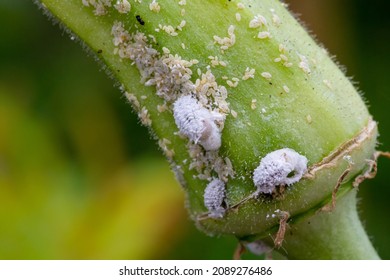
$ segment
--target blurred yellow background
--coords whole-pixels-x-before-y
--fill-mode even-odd
[[[233,237],[210,238],[198,231],[188,217],[184,205],[184,194],[147,130],[139,125],[135,115],[101,67],[61,30],[46,19],[31,1],[2,0],[0,4],[0,259],[231,259],[236,243]],[[347,0],[290,0],[291,6],[332,54],[337,54],[337,60],[348,68],[347,74],[354,77],[368,102],[371,112],[380,125],[382,150],[390,150],[389,89],[388,79],[390,20],[384,8],[380,8],[379,1]],[[390,168],[389,161],[381,159],[377,178],[361,186],[361,215],[375,246],[383,258],[390,259],[390,224],[388,220],[390,189],[386,176]],[[254,258],[247,253],[243,258]]]

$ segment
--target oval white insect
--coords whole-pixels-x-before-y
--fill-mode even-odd
[[[260,240],[256,240],[256,241],[245,243],[245,247],[252,253],[259,256],[269,252],[272,252],[273,248],[272,248],[265,243],[264,241]]]
[[[299,181],[307,170],[307,163],[308,161],[306,157],[289,148],[279,149],[266,155],[261,161],[258,167],[254,170],[253,177],[253,181],[259,193],[272,193],[276,186],[285,185],[290,185]]]
[[[224,215],[226,210],[223,206],[223,205],[225,198],[225,184],[222,180],[215,178],[208,184],[204,192],[204,204],[208,210],[209,211],[208,216],[208,217],[216,219],[223,218]]]
[[[131,11],[131,4],[126,0],[118,0],[114,6],[117,10],[119,13],[126,14]]]
[[[176,101],[173,109],[175,122],[179,129],[180,133],[187,137],[196,144],[199,143],[206,150],[216,150],[220,148],[221,144],[221,133],[219,128],[216,123],[216,121],[224,121],[225,116],[217,112],[211,111],[201,105],[196,98],[189,95],[179,97]]]

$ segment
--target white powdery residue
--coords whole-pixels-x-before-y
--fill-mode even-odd
[[[286,55],[282,54],[280,56],[281,60],[286,61],[288,61],[288,57]]]
[[[154,68],[155,72],[154,77],[151,79],[155,81],[157,88],[157,95],[163,97],[167,101],[171,101],[176,99],[178,95],[184,94],[188,94],[194,90],[194,85],[191,81],[192,72],[190,68],[193,64],[191,61],[187,61],[182,59],[177,55],[168,54],[164,56],[156,63]]]
[[[260,240],[257,240],[246,244],[245,243],[245,247],[252,253],[259,256],[269,252],[273,252],[273,248],[269,247],[264,241]],[[266,219],[270,218],[269,217],[269,214],[268,213]]]
[[[278,48],[280,53],[285,53],[287,49],[286,48],[283,44],[279,44],[279,48]]]
[[[170,50],[168,48],[164,47],[162,49],[164,54],[170,54]]]
[[[227,182],[229,177],[233,178],[235,177],[235,173],[233,167],[233,166],[229,158],[226,157],[224,160],[222,157],[215,157],[213,160],[213,167],[214,171],[218,174],[220,180]]]
[[[329,89],[333,90],[332,84],[331,84],[329,80],[323,80],[323,82]]]
[[[249,28],[256,28],[267,25],[267,21],[264,16],[260,15],[258,15],[254,17],[249,23]]]
[[[252,110],[256,109],[256,105],[257,101],[256,99],[252,99],[251,104],[251,108]]]
[[[206,179],[205,177],[206,181],[207,179],[207,175],[211,174],[211,171],[209,167],[208,169],[208,160],[206,156],[210,154],[209,153],[205,153],[201,146],[190,142],[187,145],[189,153],[189,155],[192,160],[189,165],[189,170],[195,170],[200,176],[200,174],[205,175]],[[195,174],[194,178],[198,177]]]
[[[299,54],[298,55],[300,59],[299,65],[299,69],[300,67],[306,74],[310,74],[311,72],[308,59],[303,55]]]
[[[195,65],[199,63],[200,62],[196,59],[191,59],[190,62],[192,65]]]
[[[127,44],[128,41],[130,41],[130,37],[129,33],[125,30],[123,24],[120,22],[115,22],[112,28],[111,33],[113,36],[113,42],[114,46],[121,46],[125,44]]]
[[[261,75],[262,77],[268,80],[271,80],[272,79],[272,75],[268,72],[262,72]]]
[[[186,0],[182,0],[177,3],[181,6],[187,5],[186,4]]]
[[[192,74],[190,67],[200,62],[194,58],[189,61],[183,59],[179,56],[171,54],[168,48],[163,48],[162,54],[153,47],[143,32],[128,33],[122,22],[115,22],[112,28],[113,42],[117,49],[116,54],[123,59],[129,59],[139,70],[141,77],[141,83],[147,86],[152,86],[156,88],[156,95],[164,99],[164,104],[157,107],[157,112],[169,111],[172,103],[175,121],[182,135],[188,139],[188,150],[192,161],[189,168],[195,169],[199,173],[194,177],[204,180],[209,180],[215,172],[222,181],[227,182],[229,176],[235,176],[230,161],[225,160],[218,155],[218,149],[221,144],[221,134],[226,116],[230,112],[227,100],[228,92],[226,87],[218,84],[209,67],[205,73],[198,69],[199,77],[194,84],[191,80]],[[147,125],[152,125],[147,107],[141,107],[135,96],[127,95],[129,99],[136,103],[141,122]],[[231,29],[227,32],[232,33]]]
[[[243,10],[245,8],[244,4],[240,3],[237,3],[237,7],[239,10]]]
[[[135,95],[131,93],[125,92],[125,96],[130,103],[132,104],[133,108],[137,111],[139,111],[140,108],[140,104],[136,96]]]
[[[277,14],[273,14],[272,16],[272,20],[273,24],[277,27],[279,27],[281,23],[281,19],[280,18]]]
[[[173,158],[175,154],[174,150],[169,148],[168,146],[171,145],[171,141],[165,138],[163,138],[159,140],[158,143],[163,152],[168,159],[172,159]]]
[[[142,108],[138,115],[142,124],[146,126],[150,127],[152,123],[152,119],[151,121],[150,116],[148,110],[147,111],[146,107],[142,107]]]
[[[201,73],[200,78],[196,80],[195,85],[195,91],[199,101],[203,106],[210,107],[215,107],[221,113],[226,115],[229,111],[229,103],[226,101],[228,93],[225,87],[217,83],[215,77],[212,73],[211,70],[207,70],[205,73]],[[212,106],[213,103],[216,106]],[[223,126],[223,123],[219,124]]]
[[[119,13],[126,14],[130,12],[131,8],[131,4],[126,0],[118,0],[114,6],[117,10]]]
[[[157,41],[156,37],[150,34],[148,36],[152,41],[152,42],[156,44],[157,42]]]
[[[231,161],[228,157],[225,157],[225,160],[223,168],[225,173],[226,177],[229,176],[234,177],[235,175],[234,168],[233,170],[233,165]]]
[[[212,57],[214,56],[210,56],[208,57],[211,61],[211,66],[214,67],[219,66],[226,67],[227,65],[227,63],[223,61],[219,60],[218,56]]]
[[[217,112],[208,110],[199,103],[197,99],[189,95],[185,96],[181,96],[175,101],[173,110],[175,122],[179,129],[180,133],[187,137],[196,144],[198,143],[206,150],[218,150],[221,145],[221,132],[215,121],[224,121],[225,116]]]
[[[219,65],[223,67],[226,67],[227,65],[227,63],[223,61],[219,61]]]
[[[218,56],[209,56],[208,59],[210,59],[211,67],[215,67],[219,65],[223,65],[221,63],[221,60],[220,62]],[[223,63],[226,67],[226,63],[224,62]]]
[[[277,27],[279,27],[281,23],[281,21],[280,17],[276,14],[274,9],[270,9],[270,10],[272,14],[272,20],[273,24]]]
[[[306,116],[306,120],[308,124],[311,124],[312,122],[312,118],[310,114],[309,114]]]
[[[118,47],[118,55],[122,58],[130,59],[137,67],[141,75],[141,82],[147,86],[156,86],[157,91],[157,95],[169,102],[176,100],[179,95],[193,92],[194,88],[194,84],[190,80],[192,73],[190,68],[193,64],[189,61],[184,60],[177,55],[170,54],[168,49],[164,48],[165,53],[161,56],[158,51],[149,45],[147,37],[141,32],[130,34],[125,30],[122,22],[115,22],[112,31],[114,45]]]
[[[161,8],[159,4],[156,0],[153,0],[149,5],[149,9],[154,12],[157,13],[159,13]]]
[[[299,181],[307,170],[307,158],[293,150],[288,148],[277,150],[266,155],[261,161],[258,167],[254,170],[253,177],[253,181],[258,193],[271,194],[275,190],[276,186],[293,184]]]
[[[226,196],[225,183],[219,179],[215,178],[206,186],[204,193],[204,204],[208,210],[209,211],[208,216],[208,217],[212,218],[217,219],[223,218],[224,215],[226,210],[223,206],[224,201]]]
[[[210,180],[212,177],[211,173],[215,173],[219,176],[217,177],[224,182],[228,182],[229,177],[234,178],[235,174],[231,161],[227,158],[224,159],[218,155],[218,151],[206,151],[199,145],[189,142],[188,145],[189,154],[192,160],[189,166],[189,170],[197,170],[198,175],[194,177],[203,180]]]
[[[98,16],[101,16],[107,14],[107,7],[111,7],[112,3],[111,4],[111,0],[82,0],[83,5],[88,7],[91,6],[95,8],[94,10],[94,14]]]
[[[159,113],[163,113],[164,112],[169,110],[167,109],[169,109],[167,104],[165,101],[164,103],[160,105],[161,104],[157,105],[157,110]]]
[[[247,80],[251,78],[253,79],[254,77],[255,71],[256,70],[252,68],[251,70],[248,66],[245,70],[244,75],[242,78],[242,80]]]
[[[229,37],[225,37],[221,38],[221,37],[215,35],[213,36],[214,42],[220,45],[220,48],[222,52],[223,52],[235,44],[236,40],[236,38],[234,32],[235,28],[234,25],[230,25],[228,29],[228,33]]]
[[[186,24],[186,21],[184,20],[183,19],[177,27],[178,30],[182,31],[182,30]]]
[[[257,37],[260,39],[264,39],[271,38],[271,36],[270,32],[266,31],[262,31],[260,32],[259,32]]]
[[[275,62],[279,63],[280,62],[286,67],[291,67],[293,65],[290,61],[289,63],[289,59],[285,53],[287,52],[287,51],[286,47],[282,44],[279,44],[279,45],[278,49],[280,53],[279,57],[275,58],[274,61]]]
[[[163,25],[161,29],[171,36],[178,36],[178,33],[176,32],[174,27],[170,25]]]
[[[228,80],[226,81],[228,86],[232,88],[234,88],[238,86],[238,82],[234,82],[230,80]]]

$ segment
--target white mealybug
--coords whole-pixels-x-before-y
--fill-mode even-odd
[[[208,210],[209,211],[208,216],[208,217],[216,219],[221,218],[223,218],[224,214],[226,210],[223,206],[224,201],[225,197],[225,184],[222,180],[215,178],[207,185],[207,186],[204,192],[204,204]]]
[[[131,4],[126,0],[118,0],[114,6],[117,10],[119,13],[126,14],[129,12],[130,12],[131,8]]]
[[[263,241],[261,240],[257,240],[255,241],[246,243],[245,246],[250,252],[256,255],[262,255],[269,252],[273,252],[271,251],[274,250]]]
[[[201,105],[196,98],[189,95],[179,97],[176,101],[173,108],[175,121],[181,133],[187,137],[196,144],[199,143],[206,150],[216,150],[220,148],[221,144],[221,135],[220,130],[215,121],[224,121],[225,116],[217,112],[211,111]]]
[[[254,170],[253,179],[255,185],[258,193],[266,193],[271,194],[277,185],[290,185],[300,180],[307,170],[307,163],[308,161],[306,157],[289,148],[279,149],[266,155],[261,161],[258,167]]]

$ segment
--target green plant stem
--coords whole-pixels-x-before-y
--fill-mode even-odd
[[[287,229],[283,246],[278,251],[290,259],[379,259],[378,255],[371,243],[358,216],[356,206],[356,190],[351,190],[337,201],[337,206],[333,212],[319,212],[313,216],[303,221],[300,221],[296,224],[289,225]],[[273,240],[270,238],[265,241],[273,246]]]
[[[290,258],[361,259],[378,258],[362,228],[356,212],[355,190],[338,200],[334,213],[321,213],[295,224],[293,220],[315,210],[331,196],[342,175],[348,169],[348,176],[342,182],[352,180],[365,169],[375,150],[377,129],[364,103],[353,86],[323,48],[319,47],[278,0],[249,1],[190,1],[184,6],[175,1],[161,1],[161,11],[152,11],[148,2],[134,2],[129,12],[121,13],[111,5],[100,16],[88,1],[74,0],[40,0],[41,5],[48,14],[52,15],[70,31],[78,36],[82,43],[104,63],[119,83],[140,117],[142,123],[149,127],[169,160],[187,195],[187,204],[191,217],[200,229],[211,235],[230,234],[240,238],[253,237],[261,238],[278,229],[278,217],[274,214],[276,210],[288,212],[292,221],[283,246]],[[281,148],[291,148],[308,159],[310,174],[286,190],[281,197],[263,197],[247,200],[256,190],[252,173],[266,155]],[[190,93],[204,101],[208,108],[223,113],[226,119],[220,129],[222,146],[216,151],[209,151],[192,140],[177,133],[179,129],[173,114],[175,100]],[[228,209],[222,219],[202,218],[208,215],[204,197],[205,186],[216,178],[222,179],[226,187],[225,205],[242,205],[238,208]]]

